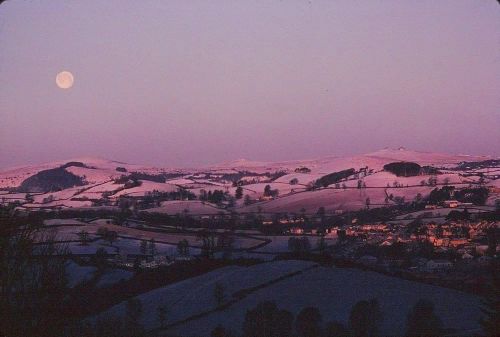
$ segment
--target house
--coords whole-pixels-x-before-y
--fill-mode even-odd
[[[335,227],[331,228],[327,228],[326,231],[326,235],[324,236],[329,237],[334,237],[334,238],[338,236],[338,232],[339,228],[338,227]]]
[[[304,230],[302,228],[298,227],[293,227],[290,229],[290,233],[297,235],[300,235],[304,233]]]
[[[465,238],[454,238],[449,240],[449,245],[453,247],[457,247],[468,243],[468,240]]]
[[[460,204],[460,202],[456,200],[445,200],[444,203],[447,207],[451,208],[455,208],[459,206]]]
[[[473,256],[467,253],[464,253],[461,258],[464,260],[469,260],[473,259]]]
[[[425,268],[426,270],[432,272],[437,272],[444,271],[448,270],[453,267],[453,263],[447,260],[430,260],[426,263]]]

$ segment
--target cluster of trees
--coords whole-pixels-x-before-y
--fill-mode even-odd
[[[118,233],[116,231],[112,231],[105,227],[99,227],[97,231],[97,235],[99,235],[103,240],[108,241],[111,246],[112,246],[115,241],[117,241],[118,237]]]
[[[196,195],[184,188],[179,188],[177,191],[163,192],[156,190],[146,192],[140,203],[142,209],[143,208],[158,207],[162,201],[179,200],[196,200]]]
[[[165,183],[168,178],[174,178],[179,176],[181,174],[164,174],[166,173],[158,174],[152,174],[141,172],[132,172],[127,175],[123,175],[119,178],[114,181],[117,183],[124,183],[129,180],[143,180],[156,182],[161,183]],[[126,168],[122,167],[116,167],[116,171],[125,173],[127,172]]]
[[[310,252],[311,249],[311,245],[309,240],[308,237],[304,236],[302,237],[293,237],[289,238],[288,243],[288,249],[293,253],[298,255]]]
[[[177,251],[180,256],[185,256],[183,257],[189,256],[190,253],[189,248],[189,244],[187,240],[185,239],[183,239],[179,241],[177,245]]]
[[[231,198],[230,197],[228,193],[221,190],[208,191],[208,192],[204,190],[200,190],[199,200],[203,201],[207,201],[215,204],[220,205],[222,202],[227,201]]]
[[[484,187],[480,187],[478,188],[466,188],[455,191],[455,197],[458,201],[463,202],[469,202],[475,205],[484,205],[489,196],[489,192],[488,188]]]
[[[155,256],[157,252],[156,243],[153,237],[149,240],[144,240],[144,239],[140,241],[140,251],[142,255],[148,255]]]
[[[210,230],[202,230],[197,233],[197,240],[202,241],[201,250],[201,255],[208,258],[213,258],[216,252],[222,252],[222,258],[229,258],[232,253],[234,242],[234,237],[231,233],[227,232],[218,233],[218,232]]]
[[[309,168],[305,167],[299,167],[295,169],[294,172],[297,173],[309,173],[312,171]]]
[[[133,177],[130,175],[121,175],[120,177],[113,179],[114,184],[124,184],[124,189],[127,189],[139,186],[143,183],[136,178],[137,177]]]
[[[275,198],[276,197],[279,195],[279,190],[277,189],[272,189],[270,185],[266,185],[264,189],[264,196],[267,196]]]
[[[326,175],[320,178],[315,181],[313,186],[314,188],[327,187],[332,184],[338,183],[342,180],[346,179],[350,176],[355,174],[355,169],[353,168],[349,168],[351,169],[348,169]]]
[[[440,204],[446,200],[455,199],[461,202],[472,203],[475,205],[484,205],[489,195],[489,191],[487,188],[483,187],[472,188],[472,187],[460,189],[457,190],[454,186],[444,186],[441,188],[436,188],[432,190],[430,194],[428,199],[431,204]]]
[[[358,301],[352,308],[346,325],[338,321],[329,321],[325,322],[321,313],[317,307],[306,307],[299,312],[295,318],[291,312],[279,308],[274,302],[268,301],[261,302],[254,308],[247,311],[243,325],[243,337],[284,337],[288,336],[307,337],[342,337],[346,336],[361,337],[380,336],[380,328],[383,318],[380,306],[376,299]],[[434,312],[434,306],[432,302],[425,300],[420,300],[411,309],[407,316],[405,336],[441,336],[445,333],[440,319]],[[220,324],[212,332],[211,337],[227,337],[231,335]]]
[[[226,174],[223,175],[223,179],[232,181],[233,188],[234,187],[257,183],[263,181],[255,178],[260,177],[267,177],[266,181],[273,181],[287,174],[287,172],[280,170],[280,171],[260,173],[251,172],[247,171],[239,171],[238,173]],[[242,180],[243,177],[257,177],[252,179],[248,179]]]
[[[407,177],[416,176],[421,174],[421,167],[419,164],[412,162],[392,162],[394,163],[389,163],[385,165],[384,165],[383,169],[396,175],[396,176],[400,176]]]
[[[61,167],[57,168],[40,171],[24,180],[17,189],[20,192],[53,192],[76,186],[82,186],[86,184],[85,179],[70,172]]]
[[[500,166],[500,160],[498,159],[490,159],[488,160],[472,162],[463,162],[459,163],[455,169],[458,170],[482,169],[485,168],[492,168]]]

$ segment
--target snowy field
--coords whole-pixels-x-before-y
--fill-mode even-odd
[[[68,286],[72,288],[84,282],[90,281],[94,278],[96,274],[97,268],[92,266],[81,266],[71,260],[66,266],[66,276],[68,280]],[[120,269],[106,269],[103,273],[97,280],[96,286],[101,288],[108,287],[123,280],[128,280],[133,276],[133,272],[128,271]]]
[[[196,214],[217,215],[221,213],[227,214],[227,211],[216,207],[209,203],[195,200],[191,201],[185,201],[176,200],[172,201],[168,201],[162,202],[160,207],[152,208],[145,210],[152,213],[165,213],[171,215],[181,214],[185,214],[186,209],[188,214]]]
[[[158,326],[156,311],[159,306],[166,306],[168,314],[168,322],[174,322],[212,309],[217,305],[213,294],[215,285],[218,282],[224,286],[226,301],[230,299],[239,291],[261,285],[292,273],[310,268],[316,264],[302,261],[280,261],[278,262],[264,263],[248,267],[230,266],[221,268],[197,277],[192,278],[139,295],[137,298],[141,300],[143,307],[142,323],[146,328],[151,329]],[[111,315],[122,316],[125,311],[125,302],[108,309],[103,315]]]
[[[353,269],[344,269],[320,267],[284,280],[257,291],[223,311],[217,311],[179,326],[167,331],[175,335],[190,336],[206,336],[220,323],[236,335],[241,334],[241,329],[246,311],[256,306],[260,301],[275,301],[279,308],[288,310],[295,315],[303,308],[309,306],[315,306],[320,309],[324,322],[336,320],[346,324],[352,307],[358,301],[375,298],[379,301],[384,317],[381,329],[381,335],[404,335],[406,318],[408,311],[419,299],[427,299],[434,302],[437,314],[442,320],[445,328],[453,328],[459,331],[477,331],[481,314],[479,307],[480,301],[477,297],[456,291],[435,286],[423,284],[386,276],[380,274]],[[183,309],[172,309],[176,311]]]

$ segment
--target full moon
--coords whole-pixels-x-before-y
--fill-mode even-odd
[[[59,88],[64,89],[68,89],[72,87],[74,82],[74,78],[71,72],[67,71],[63,71],[59,73],[58,73],[56,77],[56,83]]]

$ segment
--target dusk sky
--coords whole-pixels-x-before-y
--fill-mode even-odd
[[[403,146],[415,150],[458,153],[500,155],[500,6],[495,0],[363,1],[234,1],[108,1],[10,0],[0,5],[0,168],[86,156],[96,156],[133,163],[168,166],[194,166],[242,158],[254,160],[284,160],[371,152],[382,148]],[[64,69],[74,75],[74,85],[67,90],[56,86],[55,76]]]

